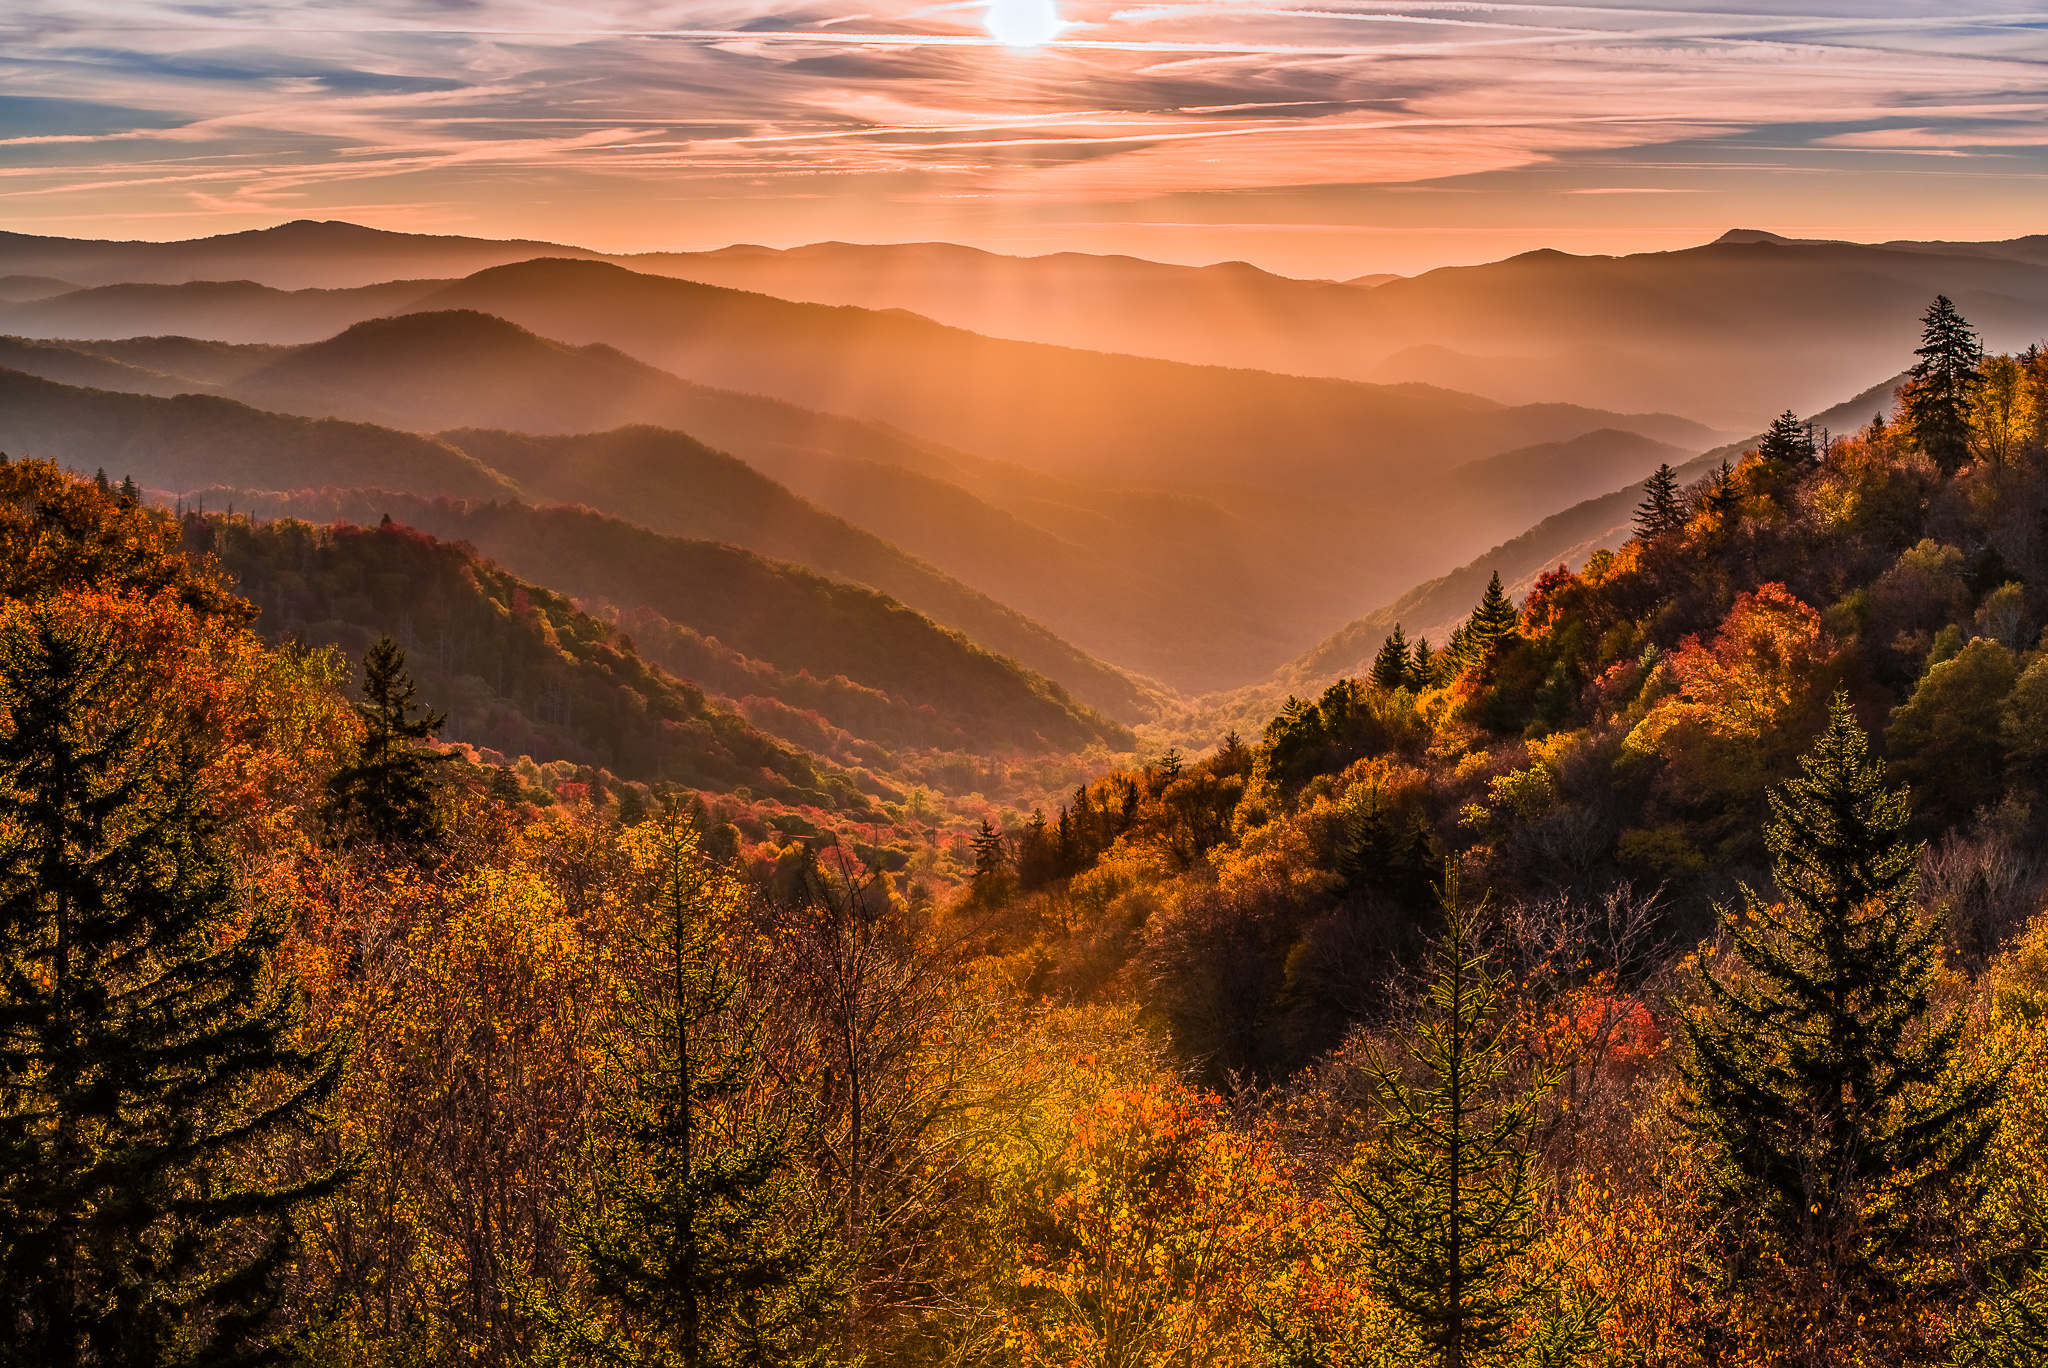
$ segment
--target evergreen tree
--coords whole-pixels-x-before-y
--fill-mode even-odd
[[[270,1334],[299,1212],[339,1183],[338,1169],[291,1179],[273,1168],[319,1117],[343,1070],[345,1049],[297,1044],[305,1004],[296,982],[271,974],[284,923],[276,909],[244,910],[227,846],[198,789],[193,739],[162,718],[135,666],[102,630],[45,601],[0,628],[0,1035],[0,1365],[255,1364],[279,1357]]]
[[[974,883],[977,889],[988,887],[1001,878],[1008,866],[1008,858],[1003,848],[1001,835],[985,817],[971,841],[971,847],[974,857]]]
[[[1427,688],[1437,683],[1438,660],[1426,637],[1419,637],[1414,644],[1408,674],[1417,689]]]
[[[1944,473],[1953,473],[1969,460],[1971,400],[1979,383],[1983,349],[1976,334],[1946,296],[1939,296],[1923,317],[1923,345],[1915,350],[1921,359],[1911,370],[1912,379],[1902,390],[1903,410],[1913,439]]]
[[[1401,625],[1397,623],[1389,636],[1385,638],[1371,668],[1370,679],[1378,687],[1391,691],[1402,687],[1410,683],[1408,672],[1410,663],[1409,646]]]
[[[517,774],[510,767],[498,766],[493,769],[489,791],[492,797],[501,803],[514,804],[524,801],[525,787]]]
[[[1467,622],[1464,650],[1468,663],[1487,667],[1501,646],[1519,634],[1520,612],[1506,594],[1496,570],[1492,575],[1485,595]]]
[[[133,507],[139,505],[140,499],[140,492],[131,476],[124,476],[120,489],[120,497],[123,504],[128,507]]]
[[[1737,510],[1741,496],[1735,480],[1735,471],[1725,459],[1708,479],[1704,500],[1706,507],[1717,517],[1726,517]]]
[[[1404,839],[1385,809],[1376,787],[1345,815],[1344,840],[1338,855],[1338,870],[1349,888],[1377,892],[1407,907],[1426,907],[1431,897],[1434,871],[1439,867],[1428,840],[1428,834],[1419,814],[1408,835]]]
[[[1766,459],[1778,461],[1790,467],[1797,467],[1813,460],[1817,452],[1812,426],[1800,420],[1788,409],[1774,420],[1758,447],[1759,454]]]
[[[366,729],[357,763],[342,768],[333,776],[320,814],[331,837],[345,841],[364,840],[388,846],[419,848],[441,838],[445,820],[435,781],[435,766],[448,757],[418,749],[411,743],[432,738],[446,717],[413,703],[417,688],[405,669],[405,653],[388,637],[382,637],[365,654],[363,700],[354,706]]]
[[[1447,922],[1435,952],[1436,972],[1408,1051],[1427,1081],[1410,1084],[1397,1064],[1372,1052],[1366,1066],[1379,1103],[1380,1133],[1375,1145],[1337,1181],[1336,1193],[1364,1234],[1367,1278],[1378,1295],[1400,1315],[1424,1359],[1451,1368],[1468,1368],[1497,1359],[1508,1347],[1515,1323],[1527,1312],[1541,1313],[1546,1289],[1520,1267],[1536,1239],[1537,1158],[1533,1135],[1538,1104],[1556,1080],[1544,1074],[1523,1090],[1508,1086],[1518,1055],[1518,1023],[1505,1001],[1506,974],[1490,969],[1476,931],[1476,910],[1461,905],[1456,859],[1445,862],[1441,898]]]
[[[1801,762],[1801,773],[1769,795],[1773,818],[1764,831],[1782,904],[1745,889],[1747,919],[1726,918],[1740,973],[1699,972],[1708,1005],[1686,1015],[1688,1124],[1714,1158],[1709,1200],[1744,1225],[1757,1269],[1785,1267],[1796,1285],[1770,1289],[1770,1297],[1796,1296],[1832,1329],[1868,1338],[1903,1275],[1899,1265],[1925,1184],[1969,1167],[1988,1139],[1996,1079],[1956,1072],[1964,1011],[1935,1019],[1929,1007],[1942,945],[1939,920],[1919,917],[1914,900],[1920,850],[1902,838],[1909,813],[1905,791],[1888,789],[1842,694],[1834,696],[1828,729]]]
[[[1639,537],[1647,542],[1683,525],[1683,509],[1678,492],[1676,471],[1666,462],[1645,482],[1645,498],[1634,513],[1634,521]]]
[[[596,1200],[570,1210],[569,1243],[582,1264],[595,1305],[560,1301],[540,1311],[550,1335],[543,1361],[683,1368],[802,1364],[823,1357],[816,1333],[835,1301],[833,1249],[822,1225],[808,1213],[793,1126],[754,1095],[761,1084],[757,1040],[763,1017],[738,966],[720,950],[718,921],[734,912],[739,889],[698,857],[698,835],[686,816],[673,806],[650,828],[650,915],[634,949],[643,975],[624,992],[610,1047],[605,1117],[618,1143],[600,1152],[595,1167]]]

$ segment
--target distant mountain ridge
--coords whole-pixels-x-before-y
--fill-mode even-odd
[[[1640,436],[1586,434],[1418,481],[1389,471],[1403,487],[1354,505],[1324,486],[1302,493],[1180,481],[1110,480],[977,456],[891,426],[685,381],[603,344],[568,346],[477,310],[445,310],[369,320],[315,343],[287,347],[163,337],[58,344],[13,343],[18,367],[114,387],[106,362],[135,367],[125,387],[161,394],[181,388],[167,373],[269,410],[415,429],[521,430],[551,438],[648,424],[691,434],[671,445],[639,441],[631,473],[533,487],[536,496],[572,500],[690,536],[716,536],[878,587],[1059,679],[1125,721],[1146,713],[1128,684],[1023,627],[967,600],[941,582],[947,575],[1020,612],[1097,658],[1196,691],[1258,678],[1421,572],[1442,571],[1541,513],[1616,482],[1614,441],[1640,449],[1620,460],[1648,469],[1670,449]],[[909,566],[897,550],[875,544],[854,554],[847,527],[807,515],[809,532],[706,522],[712,504],[674,501],[690,480],[709,477],[699,442],[726,452],[928,565]],[[672,459],[694,473],[681,483],[658,473]],[[1207,624],[1200,634],[1182,629],[1191,613]],[[622,492],[653,477],[647,497]],[[685,522],[653,522],[662,508]]]
[[[2048,331],[2048,249],[2039,235],[2002,242],[1827,242],[1738,228],[1703,246],[1620,257],[1576,256],[1546,249],[1479,266],[1343,282],[1293,280],[1238,262],[1195,268],[1075,252],[1020,259],[947,243],[872,245],[825,242],[787,249],[756,247],[614,256],[556,244],[387,233],[345,224],[297,222],[253,233],[154,245],[0,235],[0,269],[96,286],[124,281],[253,280],[283,289],[352,287],[405,278],[448,277],[542,256],[612,262],[632,269],[819,304],[904,309],[984,335],[1198,363],[1364,380],[1413,380],[1475,392],[1511,405],[1536,396],[1620,412],[1670,411],[1739,431],[1786,407],[1809,411],[1863,377],[1905,365],[1915,338],[1901,323],[1937,292],[1954,297],[2000,347],[2021,346]],[[288,339],[311,340],[344,324],[330,315],[326,326]],[[0,329],[32,332],[31,312]],[[191,331],[177,323],[122,331]]]

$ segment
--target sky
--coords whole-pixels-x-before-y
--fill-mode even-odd
[[[1558,4],[1368,0],[983,0],[932,4],[877,0],[269,0],[8,0],[0,17],[0,230],[78,237],[180,239],[317,217],[410,231],[538,238],[621,252],[821,241],[957,241],[1024,256],[1071,249],[1194,263],[1239,259],[1294,276],[1337,278],[1488,260],[1537,247],[1608,254],[1693,245],[1734,226],[1821,237],[1988,239],[2048,230],[2048,6],[1834,0],[1819,4]]]

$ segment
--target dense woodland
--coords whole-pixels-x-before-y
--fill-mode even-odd
[[[2048,357],[1987,356],[1945,299],[1897,408],[1846,439],[1782,418],[1757,447],[1692,489],[1661,471],[1624,546],[1545,576],[1519,606],[1496,584],[1446,642],[1389,637],[1373,667],[1200,754],[1071,773],[1027,819],[969,805],[997,746],[959,746],[987,695],[966,697],[957,725],[878,709],[863,740],[806,742],[733,701],[747,658],[661,618],[602,617],[425,532],[148,509],[130,488],[22,460],[0,467],[0,1203],[1,1363],[1244,1365],[2029,1365],[2047,1356],[2048,872],[2034,854],[2048,825]],[[921,764],[966,767],[950,797],[915,782]],[[781,675],[752,700],[800,711]]]

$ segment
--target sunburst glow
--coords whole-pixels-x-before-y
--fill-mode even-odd
[[[1055,0],[991,0],[985,22],[988,30],[997,40],[1010,47],[1035,47],[1051,41],[1067,24],[1060,18]]]

